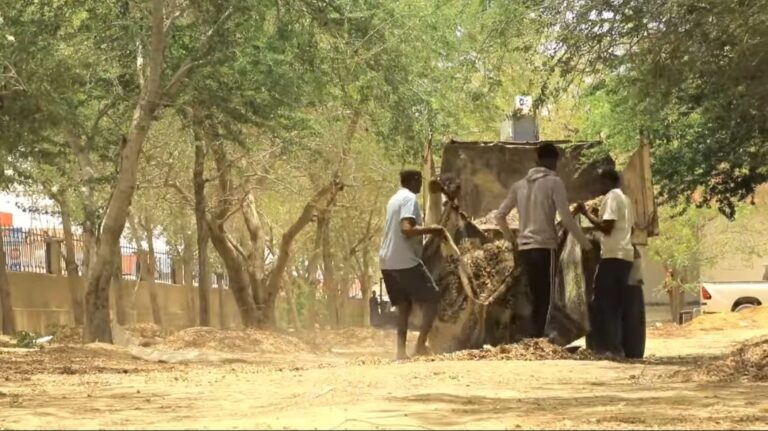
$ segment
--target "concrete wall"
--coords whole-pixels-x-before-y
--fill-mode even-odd
[[[63,276],[20,272],[7,272],[11,287],[12,303],[17,324],[17,329],[44,333],[49,325],[74,325],[74,318],[72,312],[67,278]],[[164,283],[156,283],[164,327],[176,330],[196,325],[189,316],[198,316],[198,288]],[[124,299],[128,308],[127,325],[152,322],[148,283],[124,280],[121,287]],[[239,313],[230,289],[221,290],[214,288],[211,292],[211,325],[215,327],[234,328],[242,327]],[[367,302],[351,298],[343,301],[341,313],[341,326],[361,326],[363,319],[363,305],[367,306]],[[292,323],[286,313],[278,321],[279,325],[288,326]],[[286,309],[285,297],[278,297],[278,307]],[[113,314],[115,296],[114,291],[110,295]],[[223,314],[220,310],[220,293],[223,300]],[[81,280],[79,293],[83,294],[84,288]]]
[[[53,324],[70,325],[74,324],[68,287],[68,282],[65,276],[18,272],[7,272],[11,287],[12,301],[18,330],[44,332],[47,326]],[[190,326],[189,316],[191,311],[193,316],[197,316],[197,289],[192,287],[162,283],[156,283],[161,311],[165,327],[178,329]],[[128,325],[152,322],[151,309],[149,303],[148,283],[124,280],[121,287],[128,309]],[[237,308],[231,293],[227,288],[221,291],[223,298],[223,306],[224,327],[235,327],[241,324]],[[211,289],[211,322],[213,326],[220,326],[221,321],[219,289]],[[114,303],[114,292],[109,296]],[[81,294],[84,289],[81,282]]]

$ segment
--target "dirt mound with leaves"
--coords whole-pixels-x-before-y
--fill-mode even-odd
[[[553,344],[546,339],[540,338],[538,339],[529,339],[513,344],[507,344],[494,347],[486,346],[481,349],[472,349],[436,355],[422,356],[411,358],[412,362],[470,361],[482,361],[486,360],[509,361],[582,360],[599,360],[600,358],[590,351],[582,348],[573,353],[567,349]],[[358,357],[348,363],[352,365],[378,365],[391,363],[395,361],[374,357]]]
[[[511,247],[506,242],[498,241],[477,247],[465,242],[460,248],[461,257],[454,255],[433,257],[428,267],[440,290],[440,299],[437,318],[429,339],[429,344],[438,352],[450,352],[482,346],[482,340],[487,340],[492,344],[501,344],[507,340],[494,334],[486,333],[484,325],[487,304],[497,306],[512,313],[526,303],[525,290],[519,274],[515,270],[514,256]],[[496,331],[502,334],[510,334],[509,327]],[[503,323],[508,323],[514,319],[508,316]]]
[[[734,381],[753,382],[768,382],[768,337],[757,341],[743,344],[726,356],[722,358],[701,364],[694,369],[676,373],[672,376],[678,379],[709,382],[730,382]]]
[[[6,335],[0,334],[0,348],[11,348],[16,347],[16,343],[14,339],[11,337]]]
[[[414,361],[429,362],[454,360],[461,361],[498,360],[534,361],[549,360],[571,360],[578,359],[585,360],[598,358],[590,352],[582,349],[572,353],[566,349],[553,344],[546,339],[539,338],[537,339],[529,339],[513,344],[500,345],[495,347],[487,346],[481,349],[461,351],[439,355],[416,357]]]
[[[166,337],[173,334],[175,331],[168,329],[163,328],[160,326],[153,323],[141,323],[126,327],[125,330],[135,337],[146,338],[161,338]]]
[[[61,345],[32,349],[10,349],[0,350],[0,380],[11,381],[20,381],[29,380],[32,376],[40,374],[81,375],[110,373],[115,374],[126,374],[143,372],[160,369],[161,365],[137,360],[125,349],[112,345],[100,343],[92,343],[78,346],[70,345]]]
[[[480,301],[487,301],[499,291],[512,285],[511,271],[516,267],[511,247],[506,241],[498,241],[484,245],[480,248],[475,249],[468,245],[463,245],[459,248],[462,254],[461,258],[465,261],[470,272],[471,286],[475,298]],[[444,287],[448,293],[464,293],[459,274],[459,258],[455,256],[450,256],[446,259],[447,269],[444,280]],[[439,310],[445,314],[440,315],[448,320],[455,318],[454,314],[459,312],[460,307],[452,307],[447,304],[456,302],[456,297],[445,298]]]
[[[395,331],[368,327],[350,327],[336,330],[314,330],[304,331],[297,333],[297,337],[317,351],[332,352],[341,352],[352,349],[356,351],[364,350],[377,351],[384,351],[388,352],[394,349]],[[415,338],[418,333],[411,333],[408,338]]]
[[[275,331],[247,330],[226,330],[204,327],[195,327],[179,331],[163,340],[157,347],[171,350],[194,349],[203,349],[231,353],[295,354],[306,353],[312,353],[312,349],[300,340],[292,336]]]
[[[82,343],[83,335],[83,326],[52,324],[46,327],[46,329],[42,335],[49,335],[53,336],[52,343],[65,344],[77,344]]]
[[[685,329],[693,331],[714,331],[734,329],[753,328],[760,328],[768,326],[768,307],[753,307],[740,312],[723,313],[719,313],[699,316],[684,326]]]

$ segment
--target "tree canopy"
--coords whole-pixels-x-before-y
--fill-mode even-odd
[[[768,118],[764,108],[768,102],[766,75],[761,72],[768,64],[764,53],[768,47],[768,4],[764,0],[729,2],[689,0],[656,1],[620,0],[614,1],[575,0],[550,4],[543,13],[552,32],[550,64],[555,74],[567,83],[581,81],[585,98],[583,108],[585,133],[603,132],[606,141],[616,150],[626,150],[636,144],[638,134],[646,133],[653,141],[654,175],[662,196],[670,201],[691,204],[696,190],[703,190],[702,205],[715,204],[726,217],[734,218],[738,202],[746,200],[768,177]]]
[[[765,0],[742,1],[660,0],[481,0],[298,0],[217,2],[212,0],[0,1],[0,151],[3,155],[0,186],[22,188],[24,194],[50,197],[88,240],[88,257],[81,268],[88,281],[87,322],[90,339],[109,339],[104,320],[116,244],[128,238],[148,248],[148,239],[161,236],[185,261],[185,280],[200,279],[200,319],[203,324],[211,270],[226,272],[247,324],[273,323],[274,298],[286,291],[284,280],[323,290],[328,297],[354,277],[370,290],[382,207],[396,183],[399,168],[420,164],[425,142],[439,155],[441,138],[494,139],[515,95],[534,95],[543,138],[603,139],[607,150],[620,157],[636,148],[643,133],[653,142],[653,174],[661,197],[671,205],[715,205],[729,218],[768,176],[766,65],[768,6]]]

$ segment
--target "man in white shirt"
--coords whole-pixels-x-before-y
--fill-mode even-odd
[[[594,295],[590,305],[590,311],[592,348],[599,353],[621,354],[621,323],[622,297],[626,295],[630,276],[635,258],[635,250],[630,239],[634,223],[634,213],[630,199],[621,190],[620,176],[615,169],[605,169],[600,174],[601,185],[605,191],[605,196],[599,212],[599,219],[588,212],[583,204],[579,204],[579,209],[601,233],[601,258],[594,281]]]
[[[401,188],[389,200],[386,210],[386,217],[382,241],[379,253],[382,276],[392,305],[398,309],[397,342],[397,359],[406,359],[406,341],[409,317],[414,303],[418,303],[424,313],[417,344],[416,354],[425,354],[427,337],[436,316],[439,299],[439,290],[421,259],[424,235],[437,235],[444,237],[448,234],[442,226],[423,227],[417,196],[422,186],[422,176],[418,170],[405,170],[400,173]]]
[[[566,228],[585,250],[592,249],[591,244],[574,219],[570,211],[564,184],[555,171],[559,157],[559,151],[553,144],[545,143],[536,148],[538,166],[530,169],[526,177],[512,186],[507,197],[501,205],[496,214],[496,223],[509,241],[515,241],[506,219],[512,209],[517,208],[519,215],[519,231],[516,239],[520,258],[526,273],[533,301],[532,308],[534,331],[533,337],[543,337],[549,310],[551,290],[555,282],[557,266],[556,251],[558,244],[558,237],[555,218],[557,213]]]

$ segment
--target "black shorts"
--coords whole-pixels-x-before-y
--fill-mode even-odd
[[[433,279],[423,263],[410,268],[393,270],[381,270],[386,290],[389,297],[390,301],[393,306],[406,302],[436,303],[439,302],[439,291]]]

